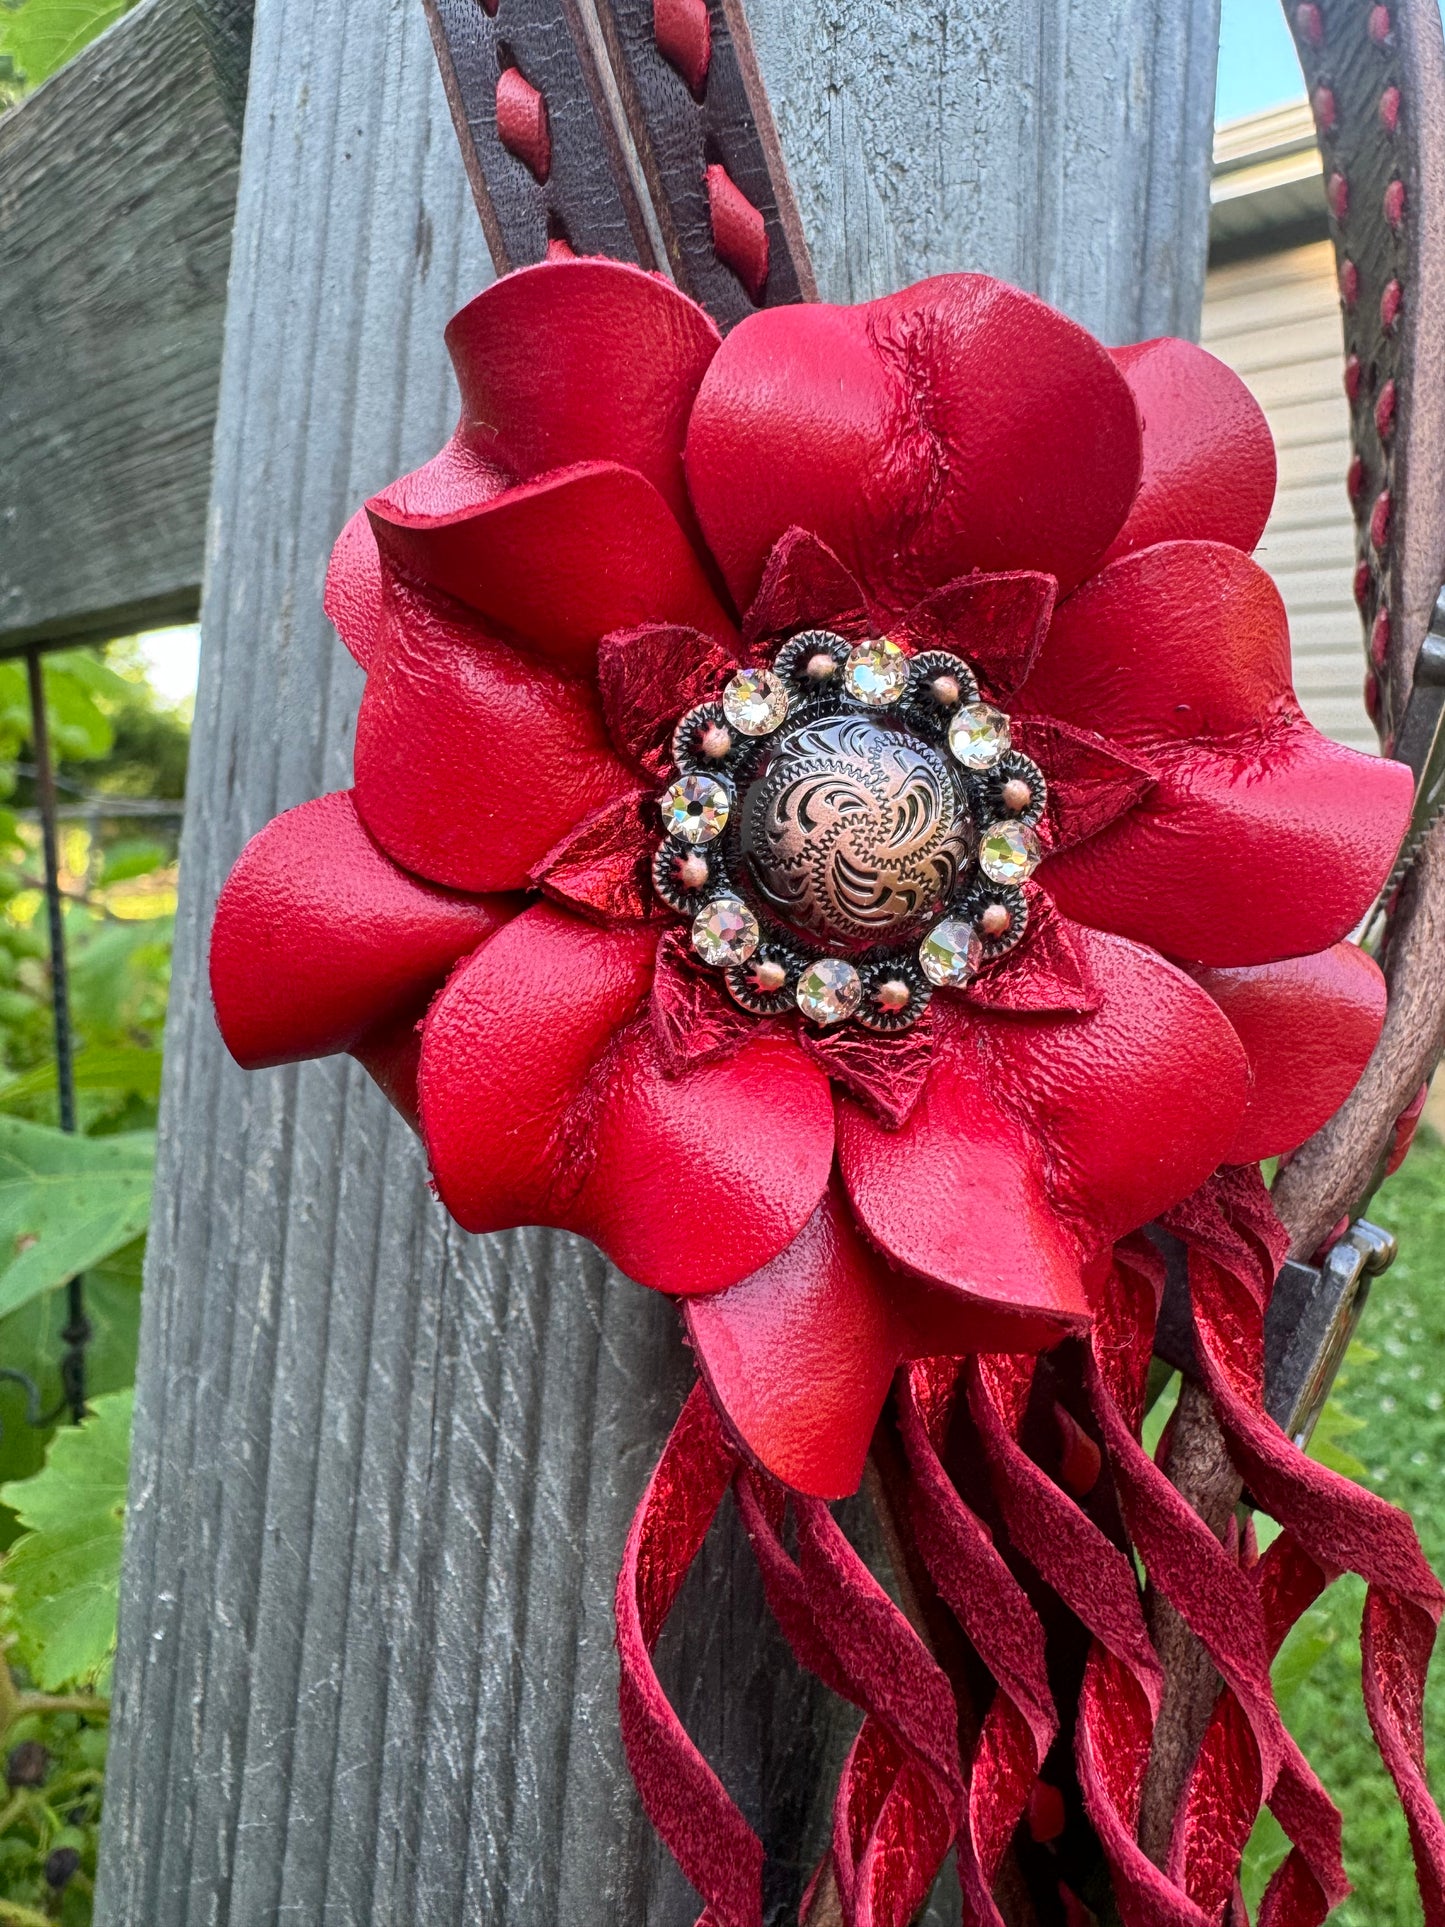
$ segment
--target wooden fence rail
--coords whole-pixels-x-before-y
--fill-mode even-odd
[[[690,1899],[639,1815],[616,1740],[609,1594],[627,1518],[690,1373],[671,1312],[571,1238],[530,1232],[477,1241],[454,1232],[427,1194],[419,1150],[356,1068],[340,1062],[245,1077],[225,1059],[204,994],[205,941],[217,887],[245,837],[279,808],[346,782],[360,677],[322,620],[319,592],[329,543],[355,503],[443,439],[455,404],[440,345],[443,321],[489,274],[418,0],[259,0],[242,152],[209,508],[201,338],[219,325],[233,125],[181,0],[152,0],[0,129],[1,642],[109,629],[192,607],[197,530],[208,531],[204,629],[147,1289],[98,1919],[102,1927],[447,1927],[689,1923]],[[1217,0],[752,0],[748,10],[824,298],[859,299],[947,266],[981,266],[1038,289],[1114,341],[1197,324],[1204,260]],[[731,1522],[691,1580],[661,1664],[686,1717],[778,1857],[769,1917],[793,1900],[825,1833],[826,1775],[851,1722],[785,1662]],[[119,53],[160,60],[140,86]],[[53,373],[34,377],[47,328],[55,335]]]

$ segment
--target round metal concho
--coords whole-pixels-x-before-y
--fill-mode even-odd
[[[882,943],[904,943],[951,892],[973,855],[977,837],[964,790],[941,751],[906,731],[869,716],[843,714],[799,720],[770,738],[734,813],[738,873],[776,919],[808,940],[856,954]]]

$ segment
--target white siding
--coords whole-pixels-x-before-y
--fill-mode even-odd
[[[1348,410],[1341,384],[1343,350],[1332,246],[1324,241],[1219,267],[1207,276],[1202,343],[1239,373],[1258,399],[1270,423],[1279,457],[1279,493],[1257,555],[1280,587],[1289,614],[1296,687],[1306,714],[1327,734],[1362,748],[1378,747],[1361,699],[1365,667],[1361,622],[1353,600],[1354,530],[1344,486],[1349,459]]]

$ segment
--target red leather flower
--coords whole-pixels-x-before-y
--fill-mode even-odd
[[[283,814],[247,846],[220,899],[211,958],[216,1011],[229,1048],[248,1067],[350,1050],[421,1129],[442,1200],[469,1230],[542,1222],[583,1232],[639,1282],[680,1296],[701,1370],[739,1440],[777,1477],[823,1497],[851,1491],[896,1364],[919,1355],[1041,1348],[1089,1320],[1091,1268],[1128,1232],[1185,1198],[1219,1165],[1292,1148],[1339,1105],[1372,1048],[1384,1008],[1379,972],[1343,940],[1387,874],[1411,802],[1408,770],[1322,739],[1297,708],[1280,597],[1251,558],[1274,492],[1274,455],[1265,421],[1236,377],[1192,345],[1166,340],[1111,353],[1042,302],[980,275],[945,276],[856,309],[814,305],[759,311],[727,337],[667,282],[620,264],[573,259],[508,274],[459,314],[447,332],[464,411],[443,453],[369,502],[336,544],[326,608],[368,676],[357,727],[354,788]]]

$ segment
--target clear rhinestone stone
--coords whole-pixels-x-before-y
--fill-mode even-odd
[[[1017,822],[1001,822],[989,826],[980,842],[978,858],[980,869],[989,880],[999,884],[1017,884],[1030,877],[1043,857],[1041,847],[1033,830]]]
[[[851,697],[871,707],[884,707],[897,702],[903,694],[908,682],[908,659],[896,643],[885,638],[859,644],[850,651],[844,670],[845,688]]]
[[[664,825],[667,832],[689,843],[698,844],[713,840],[722,832],[728,821],[730,806],[728,793],[721,784],[706,775],[690,774],[673,783],[662,795],[661,803]]]
[[[799,978],[795,1000],[803,1015],[822,1026],[838,1023],[850,1016],[857,1010],[862,998],[862,982],[854,967],[841,959],[821,958]]]
[[[942,987],[957,987],[967,984],[976,973],[983,959],[983,944],[974,927],[965,919],[954,917],[941,920],[920,943],[918,955],[923,971],[932,984]]]
[[[950,722],[948,735],[950,748],[954,756],[967,770],[980,771],[993,767],[1010,748],[1009,720],[1004,713],[986,703],[976,702],[962,707]]]
[[[759,925],[751,910],[738,898],[725,894],[714,899],[699,910],[692,923],[692,944],[697,953],[708,965],[725,966],[744,962],[754,953],[760,938]]]
[[[735,674],[725,686],[722,695],[722,705],[728,721],[745,736],[758,737],[771,733],[786,719],[789,704],[786,687],[776,674],[766,669],[744,669]]]

